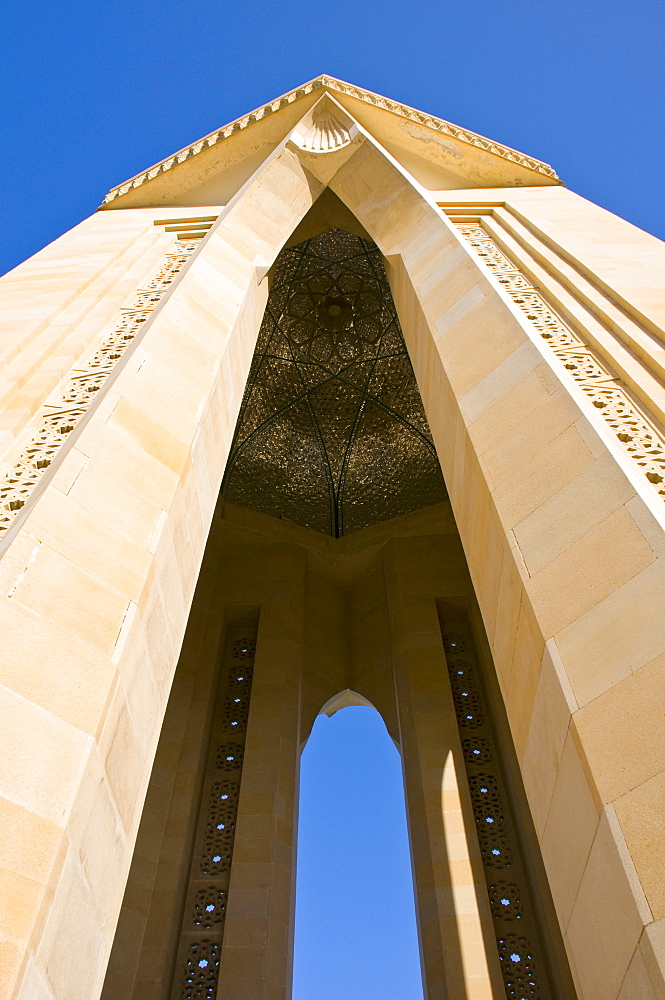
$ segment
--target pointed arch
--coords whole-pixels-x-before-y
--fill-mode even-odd
[[[294,966],[294,1000],[314,995],[331,1000],[341,995],[355,998],[393,993],[411,1000],[422,998],[422,974],[401,761],[381,717],[365,699],[352,692],[341,692],[336,701],[338,707],[328,719],[319,717],[301,756]]]
[[[583,909],[571,914],[565,899],[582,884],[554,886],[567,921],[570,952],[584,963],[585,983],[593,993],[605,958],[614,960],[616,928],[630,927],[619,943],[630,958],[645,922],[646,901],[635,879],[611,802],[614,795],[590,737],[569,734],[571,716],[633,670],[636,642],[628,649],[623,624],[641,610],[639,665],[662,649],[662,617],[650,610],[661,583],[658,555],[645,538],[663,518],[643,480],[616,453],[617,442],[562,378],[522,311],[494,284],[434,201],[367,132],[360,128],[337,152],[305,152],[287,138],[271,152],[222,213],[148,322],[135,350],[117,370],[75,442],[90,477],[103,481],[111,460],[122,481],[113,514],[121,521],[133,517],[131,489],[140,482],[159,514],[150,539],[126,556],[130,571],[118,574],[115,559],[100,560],[92,541],[101,532],[109,551],[107,494],[99,485],[85,507],[90,545],[78,530],[82,516],[75,492],[56,490],[52,478],[26,510],[25,533],[12,541],[9,563],[21,567],[11,583],[30,609],[44,592],[44,580],[61,572],[70,585],[57,601],[62,619],[39,640],[72,663],[85,648],[95,667],[86,674],[87,707],[58,703],[58,724],[76,725],[76,741],[63,768],[62,784],[71,790],[67,812],[52,831],[54,896],[42,956],[47,963],[57,941],[69,943],[58,959],[56,992],[66,996],[75,958],[77,916],[86,908],[73,900],[72,881],[57,872],[76,872],[99,828],[79,821],[80,816],[108,817],[103,833],[114,846],[107,869],[92,870],[82,893],[91,915],[107,884],[122,885],[129,864],[147,781],[267,293],[266,274],[282,246],[327,184],[358,219],[389,261],[391,285],[453,506],[541,840],[551,808],[559,809],[557,828],[566,830],[550,856],[572,853],[610,856],[617,873],[613,893],[604,903],[590,950]],[[568,804],[552,797],[564,747],[590,815],[599,818],[584,844],[574,823],[565,823]],[[16,601],[3,601],[2,633],[12,636],[14,661],[34,663],[34,625]],[[108,954],[111,927],[121,902],[115,898],[99,932],[98,947],[81,980],[94,993]],[[549,705],[558,703],[554,756],[538,735],[550,725]],[[35,812],[26,818],[26,837],[38,841],[43,817]],[[31,743],[39,746],[43,706],[31,722]],[[41,940],[47,908],[37,912],[31,941]],[[151,695],[144,698],[145,673],[136,662],[149,664]],[[64,645],[59,628],[63,623],[77,638]],[[580,570],[580,563],[594,565],[591,579]],[[559,601],[563,578],[567,602]]]

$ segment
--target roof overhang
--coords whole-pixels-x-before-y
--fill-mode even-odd
[[[241,184],[248,169],[251,173],[268,152],[291,131],[325,92],[330,93],[351,116],[425,185],[431,189],[452,188],[535,186],[561,183],[554,169],[548,164],[449,122],[327,75],[321,75],[200,139],[110,190],[101,208],[144,207],[172,202],[209,183],[217,174],[227,174],[232,187],[235,177]],[[220,194],[213,198],[207,195],[207,204],[220,202]]]

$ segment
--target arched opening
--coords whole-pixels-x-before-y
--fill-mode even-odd
[[[373,708],[356,705],[318,717],[301,757],[293,1000],[339,1000],[361,1000],[374,995],[390,1000],[422,1000],[423,993],[413,887],[400,757],[379,714]]]
[[[105,1000],[153,995],[161,1000],[219,1000],[239,994],[288,998],[291,976],[298,761],[311,720],[319,710],[335,718],[318,720],[303,756],[294,1000],[376,996],[418,1000],[423,996],[413,892],[416,883],[427,995],[465,997],[501,994],[501,971],[492,920],[513,909],[515,884],[486,883],[471,794],[482,809],[495,784],[463,775],[464,736],[453,712],[471,692],[449,680],[436,601],[445,594],[471,608],[473,591],[416,379],[378,246],[360,234],[336,228],[288,245],[278,257],[175,680],[105,989]],[[250,612],[256,631],[250,705],[238,688],[249,675],[237,676],[231,625]],[[399,754],[391,746],[380,718],[353,691],[343,690],[319,709],[325,695],[350,683],[365,690],[402,747],[414,862],[411,873]],[[535,996],[530,950],[501,938],[511,984],[528,956],[527,986]],[[378,725],[376,739],[359,744],[336,733],[360,714]],[[308,833],[307,768],[311,760],[315,815],[325,841]],[[335,769],[328,783],[314,753],[322,733],[333,739],[323,761]],[[445,779],[456,759],[458,780],[453,803]],[[367,748],[383,745],[383,765],[372,765]],[[243,730],[242,754],[228,750]],[[479,820],[496,823],[495,815],[484,811]],[[308,876],[307,849],[315,865]]]

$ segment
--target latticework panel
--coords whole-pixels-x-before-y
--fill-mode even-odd
[[[173,1000],[214,1000],[216,995],[233,852],[256,643],[256,629],[244,627],[233,631],[227,639],[216,713],[213,723],[209,753],[189,882],[184,909],[172,994]]]
[[[445,652],[479,846],[485,875],[500,964],[507,1000],[550,1000],[552,994],[534,915],[529,886],[522,862],[520,846],[517,839],[488,704],[481,679],[468,623],[457,613],[451,621],[441,612],[441,624]]]
[[[415,378],[403,338],[380,253],[375,244],[340,230],[332,230],[280,253],[240,412],[222,491],[229,501],[338,536],[443,500],[447,494]]]

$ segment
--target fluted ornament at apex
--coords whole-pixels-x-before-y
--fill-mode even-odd
[[[298,145],[304,152],[323,153],[333,152],[346,146],[351,142],[352,136],[349,128],[341,118],[332,111],[326,101],[322,107],[318,106],[314,108],[310,117],[311,121],[304,127],[296,139]]]

